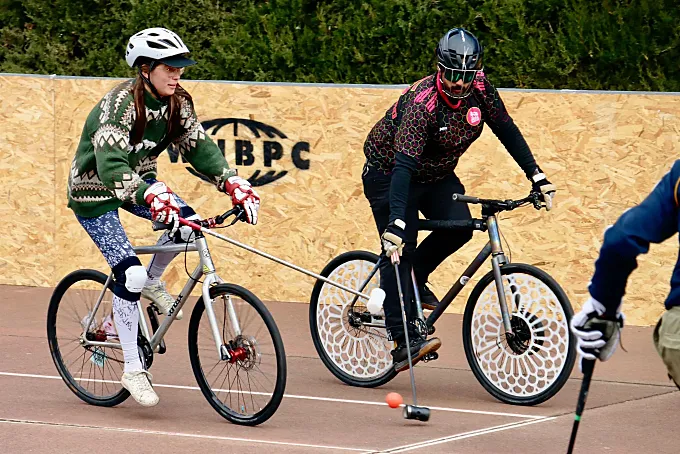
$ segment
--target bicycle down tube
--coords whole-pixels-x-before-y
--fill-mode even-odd
[[[499,300],[499,304],[505,330],[508,334],[512,333],[507,307],[505,303],[505,294],[502,280],[500,267],[506,263],[501,244],[497,221],[494,215],[487,217],[485,224],[488,229],[490,239],[442,299],[435,309],[430,314],[425,321],[427,327],[432,327],[463,288],[487,259],[490,256],[492,256],[492,266],[494,274],[494,278]]]
[[[206,312],[208,316],[216,346],[216,350],[219,356],[223,358],[222,341],[209,293],[210,287],[215,283],[223,283],[222,279],[218,277],[204,236],[196,238],[194,244],[182,245],[142,246],[133,248],[138,255],[153,254],[161,252],[199,252],[200,261],[177,298],[171,309],[171,314],[165,317],[155,333],[151,337],[143,315],[140,300],[140,328],[148,340],[151,348],[155,351],[174,320],[173,315],[184,305],[200,278],[205,275],[202,287],[202,295]],[[104,292],[108,289],[108,285],[112,279],[112,274],[110,274],[103,290],[91,313],[84,332],[88,330],[103,298]],[[228,311],[234,329],[237,335],[240,331],[233,307],[233,302],[229,298],[228,303]],[[120,347],[120,343],[90,341],[84,340],[85,344],[93,346]]]
[[[426,320],[426,325],[431,328],[445,310],[460,292],[463,288],[491,254],[492,247],[490,242],[488,242],[466,269],[442,299],[435,309],[430,314]]]

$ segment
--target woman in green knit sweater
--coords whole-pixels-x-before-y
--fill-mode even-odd
[[[151,383],[151,375],[144,369],[139,357],[136,340],[139,320],[138,301],[142,295],[167,314],[174,303],[159,278],[176,253],[156,254],[146,268],[141,264],[121,224],[117,210],[121,208],[143,218],[173,225],[158,240],[159,244],[188,241],[190,229],[178,225],[178,216],[194,220],[199,216],[162,182],[157,180],[157,158],[170,144],[174,145],[194,169],[211,180],[219,190],[231,196],[233,204],[243,206],[249,223],[256,225],[260,200],[248,181],[238,176],[235,169],[230,169],[221,151],[206,134],[197,118],[191,96],[178,84],[184,68],[197,62],[185,57],[190,51],[176,34],[164,28],[149,28],[130,37],[126,52],[127,64],[139,70],[136,79],[122,83],[107,93],[89,114],[71,167],[68,184],[68,205],[103,254],[115,276],[113,307],[115,324],[124,354],[125,364],[121,382],[139,404],[152,407],[159,402]],[[179,311],[174,317],[183,318]]]

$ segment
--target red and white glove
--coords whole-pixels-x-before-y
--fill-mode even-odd
[[[233,205],[239,205],[243,207],[245,211],[247,219],[247,222],[254,225],[257,224],[258,213],[260,204],[260,197],[247,180],[239,176],[232,176],[227,179],[224,186],[224,191],[231,196]]]
[[[178,221],[180,208],[171,190],[162,182],[156,182],[147,189],[144,194],[144,199],[150,206],[151,215],[153,220],[164,224],[168,224],[173,226],[171,233],[172,235],[180,225]]]

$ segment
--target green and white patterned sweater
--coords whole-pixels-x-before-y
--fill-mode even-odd
[[[119,85],[106,94],[88,116],[71,168],[68,183],[68,206],[78,215],[85,217],[95,217],[118,208],[126,202],[146,206],[143,195],[149,185],[143,179],[157,178],[157,158],[165,149],[158,146],[165,134],[168,120],[168,105],[145,92],[147,123],[142,142],[134,147],[130,143],[130,135],[136,115],[132,90],[134,79]],[[236,174],[236,169],[230,169],[220,150],[206,134],[189,102],[182,98],[180,109],[182,132],[172,142],[182,155],[196,171],[208,177],[221,191],[227,178]]]

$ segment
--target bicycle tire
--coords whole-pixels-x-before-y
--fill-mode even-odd
[[[96,283],[103,287],[107,280],[107,276],[99,271],[88,269],[73,271],[63,278],[55,288],[50,301],[47,314],[47,335],[51,356],[60,375],[68,387],[77,397],[91,405],[110,407],[115,406],[123,402],[130,396],[129,392],[118,383],[121,389],[109,396],[98,396],[88,391],[79,384],[77,379],[73,376],[64,362],[57,335],[57,324],[59,309],[66,292],[79,282],[88,281]],[[109,290],[112,290],[112,285],[108,285]]]
[[[397,373],[393,366],[389,348],[385,342],[382,352],[377,350],[381,347],[380,342],[375,349],[381,365],[376,374],[356,374],[357,370],[370,371],[370,358],[362,364],[352,363],[353,357],[343,361],[339,358],[332,358],[331,354],[334,347],[327,345],[322,338],[320,330],[319,319],[324,317],[319,301],[325,286],[335,289],[337,288],[318,279],[314,286],[310,301],[309,316],[310,330],[315,348],[324,365],[338,379],[351,386],[367,388],[372,388],[384,385],[396,377]],[[336,272],[351,262],[366,263],[372,268],[378,261],[378,255],[367,251],[356,250],[343,253],[333,259],[325,266],[320,275],[327,278],[341,273]],[[349,322],[345,319],[349,316],[343,307],[341,319],[345,337],[340,343],[345,345],[351,341],[358,342],[359,336],[353,336],[346,327]],[[340,295],[346,294],[342,301],[346,304],[352,299],[353,295],[338,289]],[[352,289],[352,282],[340,282]],[[361,351],[370,353],[370,345]],[[382,336],[387,340],[387,333],[383,330]],[[377,333],[379,329],[369,328]],[[358,290],[359,282],[356,287]]]
[[[276,381],[271,399],[263,408],[251,416],[245,416],[238,413],[221,401],[212,388],[203,371],[199,349],[199,327],[205,308],[202,296],[197,302],[193,310],[189,326],[188,340],[190,361],[195,378],[204,396],[217,413],[232,423],[240,425],[253,426],[261,424],[273,416],[280,404],[284,396],[287,378],[287,370],[286,357],[283,342],[277,326],[269,311],[259,298],[246,289],[234,284],[219,284],[210,288],[210,297],[214,299],[222,295],[234,296],[242,300],[254,309],[261,318],[272,339],[276,360]],[[223,341],[228,342],[223,336]]]
[[[506,278],[511,275],[528,276],[542,284],[546,289],[538,290],[537,284],[530,284],[531,279],[524,278],[524,284],[517,284],[517,277],[513,277],[516,286],[534,286],[534,293],[549,290],[553,295],[563,315],[558,316],[559,312],[554,308],[549,310],[533,309],[535,313],[531,312],[533,301],[528,304],[522,303],[521,293],[512,294],[515,301],[519,300],[521,309],[528,307],[524,313],[513,305],[513,323],[517,324],[517,333],[524,329],[525,337],[530,337],[529,346],[516,346],[517,350],[526,349],[520,353],[508,346],[505,350],[510,350],[509,356],[516,359],[520,370],[522,366],[519,358],[523,358],[525,366],[536,365],[539,351],[543,351],[546,340],[552,343],[553,336],[545,337],[548,328],[555,327],[566,334],[567,345],[564,352],[560,352],[560,340],[565,336],[555,335],[558,355],[557,359],[561,366],[551,383],[533,394],[526,391],[545,381],[537,366],[534,374],[527,374],[518,378],[504,371],[496,370],[492,367],[485,371],[480,364],[481,359],[490,349],[483,352],[476,351],[473,335],[474,312],[485,290],[489,292],[489,297],[496,300],[488,305],[497,307],[498,298],[492,271],[483,276],[471,293],[466,304],[463,321],[463,344],[467,360],[476,378],[488,393],[503,402],[514,405],[531,406],[544,402],[556,395],[568,380],[574,365],[576,356],[574,337],[569,328],[569,323],[574,312],[565,293],[556,281],[543,270],[528,264],[509,264],[501,267],[501,275]],[[498,325],[498,331],[502,332],[502,323],[499,313],[479,322],[479,330],[494,324]],[[525,388],[523,392],[504,389],[492,380],[493,375],[498,378],[507,376],[507,381],[512,390]],[[550,320],[546,317],[550,311],[554,312],[556,320]],[[545,363],[554,364],[556,360],[550,357]],[[537,380],[535,385],[531,384],[532,379]],[[504,278],[504,288],[508,282]],[[515,363],[511,364],[511,373]],[[501,341],[509,345],[507,340]],[[530,363],[528,358],[533,356]]]

